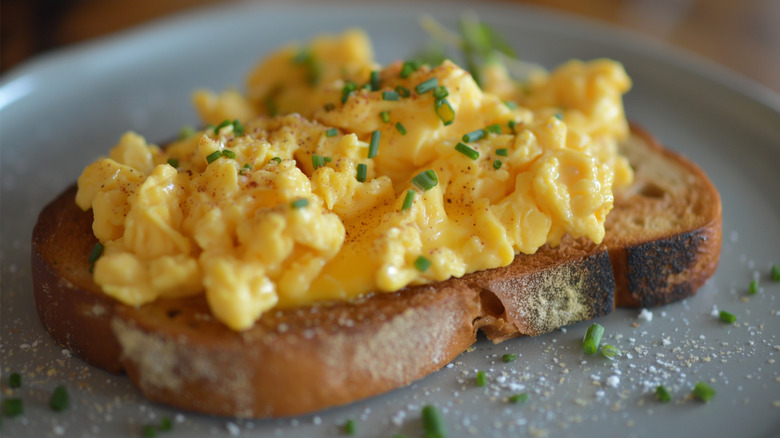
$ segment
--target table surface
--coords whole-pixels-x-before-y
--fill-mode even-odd
[[[755,81],[780,94],[780,15],[780,1],[771,0],[516,0],[606,22],[647,35],[725,66]],[[2,37],[0,41],[0,68],[4,72],[41,53],[107,35],[145,22],[209,4],[233,2],[239,0],[45,0],[33,2],[25,0],[2,0]]]

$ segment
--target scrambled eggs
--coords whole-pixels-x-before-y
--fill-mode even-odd
[[[629,184],[633,176],[626,160],[617,154],[617,143],[629,133],[620,98],[631,86],[622,65],[608,60],[568,63],[549,74],[518,85],[499,66],[490,67],[483,90],[475,83],[470,74],[448,60],[436,67],[398,62],[382,68],[373,62],[371,44],[361,31],[350,31],[340,36],[318,38],[305,48],[289,46],[270,56],[248,76],[247,93],[198,91],[193,100],[208,128],[161,149],[133,133],[125,134],[107,156],[88,166],[78,180],[77,204],[83,209],[94,209],[94,233],[106,248],[94,267],[94,277],[105,293],[129,305],[140,305],[156,299],[205,293],[213,314],[233,330],[246,330],[268,309],[355,297],[368,292],[393,291],[411,284],[432,282],[509,264],[517,252],[533,253],[544,244],[557,245],[566,233],[600,242],[604,235],[604,221],[613,204],[612,186]]]

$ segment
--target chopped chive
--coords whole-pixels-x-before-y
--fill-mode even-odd
[[[501,168],[502,164],[502,161],[498,160],[495,160],[493,163],[493,168],[497,170]]]
[[[709,385],[706,382],[700,381],[696,383],[696,384],[693,390],[693,396],[701,401],[706,402],[710,401],[715,395],[716,391]]]
[[[438,78],[434,77],[422,82],[415,87],[415,91],[419,94],[422,94],[428,91],[432,90],[438,86]]]
[[[317,155],[312,155],[312,163],[314,170],[316,170],[321,167],[325,166],[325,161],[323,156]]]
[[[278,157],[273,157],[269,162],[270,164],[270,161],[274,161],[278,164],[281,164],[282,160],[281,158],[277,156]]]
[[[416,191],[409,189],[406,194],[403,203],[402,207],[402,211],[404,211],[410,209],[413,203]]]
[[[356,83],[352,81],[348,81],[343,87],[342,89],[342,93],[341,102],[345,104],[348,99],[350,94],[357,89],[357,87]]]
[[[167,160],[167,164],[174,168],[178,168],[179,167],[179,163],[178,159],[172,158],[171,158]]]
[[[417,258],[414,262],[414,266],[417,270],[421,272],[425,272],[430,266],[431,263],[430,260],[425,257],[421,255],[417,257]]]
[[[758,292],[759,287],[758,286],[758,280],[755,279],[750,282],[748,290],[748,293],[752,295],[753,294],[757,294]]]
[[[519,394],[513,395],[509,397],[508,396],[508,401],[515,404],[520,404],[525,403],[528,399],[528,394],[526,393],[521,393]]]
[[[604,344],[601,351],[602,355],[610,359],[612,359],[619,354],[619,350],[615,347],[609,344]]]
[[[264,104],[268,112],[269,116],[273,117],[279,114],[279,110],[275,98],[275,94],[270,94],[264,98]]]
[[[302,49],[294,56],[292,60],[294,64],[301,64],[305,62],[310,58],[311,54],[308,48],[303,48],[305,49]]]
[[[170,417],[163,417],[158,428],[161,431],[168,431],[172,430],[173,427],[173,423]]]
[[[462,140],[465,142],[475,142],[485,137],[487,132],[483,129],[478,129],[476,130],[463,135]]]
[[[583,343],[583,348],[585,353],[590,355],[595,354],[598,350],[599,344],[602,337],[604,331],[604,327],[597,323],[593,323],[588,329],[584,338]]]
[[[389,122],[390,118],[390,114],[389,110],[385,110],[380,113],[380,117],[382,121],[386,123]]]
[[[563,113],[561,112],[556,112],[554,116],[556,118],[559,120],[563,120]]]
[[[309,202],[310,201],[306,198],[301,198],[296,200],[291,203],[291,207],[295,209],[299,209],[308,206]]]
[[[780,282],[780,266],[776,265],[773,264],[771,268],[771,276],[772,280],[776,282]]]
[[[375,129],[372,133],[370,142],[368,152],[367,158],[374,158],[378,153],[378,149],[381,136],[381,131]]]
[[[514,120],[510,120],[507,124],[508,127],[513,134],[515,133],[515,128],[517,124],[518,123]]]
[[[452,124],[455,118],[455,113],[453,109],[447,100],[448,99],[437,99],[435,102],[435,110],[437,115],[445,126]]]
[[[233,121],[234,133],[236,136],[242,136],[244,133],[244,127],[242,123],[238,119],[234,119]]]
[[[659,385],[656,389],[656,395],[659,400],[660,401],[664,403],[671,401],[671,396],[667,390],[663,385]]]
[[[406,61],[408,62],[404,62],[400,73],[400,77],[403,78],[407,78],[419,68],[419,66],[416,62],[412,61]]]
[[[433,92],[434,98],[438,99],[442,99],[448,96],[449,96],[449,92],[445,86],[439,86],[435,88]]]
[[[479,156],[479,152],[461,142],[460,142],[455,146],[455,150],[459,152],[472,160],[476,160]]]
[[[517,355],[515,354],[507,353],[502,356],[502,360],[506,363],[515,361],[517,357]]]
[[[510,109],[516,109],[518,106],[516,102],[512,101],[505,101],[504,104]]]
[[[206,157],[207,163],[210,164],[222,156],[222,152],[218,150],[216,150],[210,154]]]
[[[178,140],[184,140],[191,137],[192,136],[196,133],[194,129],[190,126],[185,126],[181,128],[181,129],[178,136]]]
[[[361,163],[357,165],[357,173],[356,177],[357,181],[361,182],[365,182],[367,177],[367,166],[368,165]]]
[[[410,90],[402,86],[398,85],[399,86],[396,86],[395,90],[399,96],[404,97],[409,97],[410,95]]]
[[[476,385],[480,387],[482,387],[486,386],[487,382],[487,377],[485,371],[478,371],[476,375]]]
[[[93,265],[100,257],[101,256],[104,249],[104,245],[102,243],[98,242],[93,246],[93,247],[88,258],[88,262]]]
[[[380,88],[380,79],[379,72],[375,70],[370,73],[370,78],[369,82],[371,89],[371,91],[378,91]]]
[[[720,311],[719,313],[719,317],[721,321],[731,324],[735,323],[737,319],[737,317],[733,314],[729,312],[725,311]]]
[[[399,93],[396,91],[383,91],[382,96],[383,100],[390,101],[395,101],[399,100]]]
[[[245,171],[251,171],[252,169],[252,168],[251,164],[247,163],[246,162],[242,168],[242,172]]]
[[[157,434],[154,425],[145,425],[142,430],[143,436],[147,438],[152,438],[156,437]]]
[[[424,436],[427,438],[445,438],[447,434],[443,419],[438,409],[432,405],[425,405],[422,409],[422,415],[423,427],[425,432]]]
[[[233,151],[226,149],[224,149],[221,153],[222,156],[226,158],[233,159],[237,158],[236,157],[235,151],[234,153]]]
[[[22,382],[22,378],[20,374],[15,372],[11,374],[10,375],[8,381],[8,386],[11,388],[17,388],[21,386]]]
[[[486,127],[486,130],[491,133],[497,134],[501,134],[502,132],[501,125],[497,123],[490,125]]]
[[[496,150],[496,155],[501,156],[508,156],[508,152],[507,148],[500,148]]]
[[[332,162],[332,158],[328,156],[327,156],[323,157],[323,158],[326,164],[327,163]]]
[[[354,420],[350,419],[345,422],[344,427],[344,433],[348,435],[354,435],[356,432],[356,424]]]
[[[69,404],[69,396],[66,388],[62,385],[56,387],[51,396],[49,404],[50,408],[56,412],[60,412],[68,408]]]
[[[424,191],[429,190],[434,187],[438,184],[438,179],[435,173],[432,169],[428,169],[415,176],[411,179],[412,184]]]
[[[406,129],[405,128],[402,124],[401,122],[396,122],[395,126],[398,132],[402,135],[406,135],[407,133]]]
[[[24,406],[22,398],[7,398],[3,400],[3,414],[8,417],[14,417],[23,414],[24,410]]]
[[[323,108],[327,112],[333,111],[331,110],[335,109],[335,105],[332,103],[326,103]]]
[[[217,135],[219,134],[220,130],[228,126],[230,126],[233,124],[231,120],[226,119],[214,128],[214,134]]]
[[[325,133],[326,137],[333,137],[337,135],[338,133],[338,129],[336,128],[328,128]]]

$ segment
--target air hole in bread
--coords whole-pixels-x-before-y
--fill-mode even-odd
[[[652,182],[645,183],[640,189],[638,193],[642,196],[649,198],[663,198],[667,192],[663,188]]]
[[[501,318],[505,316],[505,308],[503,304],[495,294],[488,290],[482,290],[479,295],[482,311],[482,315],[491,316],[498,318]]]
[[[173,319],[177,317],[181,312],[181,310],[179,309],[169,309],[167,312],[167,316],[171,319]]]

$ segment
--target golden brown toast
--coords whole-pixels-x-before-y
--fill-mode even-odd
[[[616,194],[615,208],[607,218],[607,236],[601,245],[566,237],[558,248],[543,247],[534,255],[517,255],[510,266],[470,274],[431,285],[409,287],[397,292],[373,294],[355,300],[267,312],[250,330],[235,333],[211,316],[204,296],[160,300],[137,308],[124,305],[101,293],[89,272],[88,256],[96,241],[91,231],[92,213],[79,210],[74,201],[76,186],[69,188],[43,210],[33,231],[32,250],[33,286],[37,309],[44,326],[59,343],[87,361],[112,372],[125,372],[150,400],[214,415],[249,417],[278,417],[295,415],[344,404],[404,386],[444,366],[475,342],[478,329],[496,342],[520,335],[537,335],[574,323],[608,314],[616,306],[656,306],[691,296],[716,269],[720,250],[721,212],[719,195],[704,173],[691,162],[659,146],[649,135],[635,127],[624,149],[636,171],[636,183],[628,190]]]

